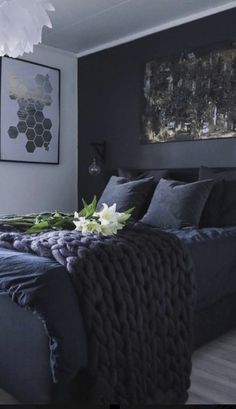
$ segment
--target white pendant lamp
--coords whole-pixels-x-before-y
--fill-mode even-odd
[[[42,30],[44,26],[52,28],[51,20],[48,15],[48,11],[55,11],[55,9],[51,3],[45,0],[5,0],[0,5],[0,56],[7,55],[14,58],[21,56],[25,53],[33,52],[33,46],[42,42]]]

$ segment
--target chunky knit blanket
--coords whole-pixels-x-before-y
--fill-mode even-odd
[[[85,325],[88,340],[89,352],[88,372],[91,380],[89,396],[97,403],[142,404],[166,404],[183,403],[187,398],[187,393],[190,383],[192,340],[192,277],[189,259],[184,247],[176,236],[160,231],[155,230],[141,224],[137,224],[126,228],[117,235],[108,237],[92,235],[84,236],[76,231],[51,231],[33,235],[26,235],[15,232],[0,232],[0,247],[34,253],[39,256],[51,257],[64,266],[72,278],[78,297]]]

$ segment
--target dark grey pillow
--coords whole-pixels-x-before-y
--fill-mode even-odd
[[[158,183],[161,178],[167,178],[169,173],[168,170],[156,169],[151,169],[143,170],[123,168],[118,168],[118,175],[122,177],[124,177],[131,180],[150,177],[153,177],[154,181],[154,182]]]
[[[153,178],[147,178],[136,180],[131,181],[126,179],[122,177],[112,176],[109,181],[103,193],[98,202],[97,209],[100,210],[103,202],[109,205],[116,203],[117,207],[117,211],[121,212],[133,207],[135,207],[132,216],[137,219],[143,216],[149,204],[148,199],[150,196],[150,192],[152,192],[154,188]]]
[[[214,179],[214,185],[210,195],[203,212],[201,222],[201,226],[212,226],[217,227],[236,226],[236,171],[234,170],[221,171],[206,167],[201,167],[199,171],[199,179],[204,179],[209,178]]]
[[[199,179],[201,180],[205,179],[224,180],[228,180],[226,181],[232,180],[236,180],[236,170],[228,170],[222,171],[218,169],[215,169],[204,166],[201,166],[199,170]]]
[[[219,220],[219,226],[221,227],[236,226],[236,180],[223,180],[223,199],[221,204]]]
[[[190,226],[198,226],[200,221],[201,214],[211,190],[213,184],[212,180],[199,181],[187,184],[182,182],[170,180],[161,179],[155,190],[153,197],[147,212],[142,219],[141,222],[157,227],[164,228],[180,228]]]
[[[117,172],[119,177],[123,177],[127,179],[131,180],[135,179],[141,175],[142,171],[138,170],[139,169],[127,168],[118,168]]]
[[[209,178],[214,180],[214,184],[208,199],[203,210],[200,222],[201,227],[220,227],[220,212],[223,200],[223,193],[224,189],[223,180],[215,173],[213,169],[206,167],[200,167],[199,172],[199,180],[209,179]]]

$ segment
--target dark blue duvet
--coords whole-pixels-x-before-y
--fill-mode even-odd
[[[0,249],[0,295],[8,293],[14,302],[23,307],[31,309],[38,317],[42,322],[49,337],[50,357],[53,380],[54,382],[67,383],[76,376],[78,369],[82,366],[86,366],[87,360],[87,347],[83,323],[78,304],[78,300],[69,275],[64,268],[51,259],[36,256],[31,254],[21,253],[10,250]]]
[[[229,227],[227,228],[206,228],[202,229],[188,228],[176,231],[172,230],[172,233],[176,234],[189,250],[193,263],[194,272],[196,287],[196,305],[195,309],[198,311],[210,306],[223,297],[236,292],[236,227]]]
[[[0,249],[0,294],[9,294],[13,301],[23,307],[31,309],[42,322],[48,335],[51,354],[51,368],[54,382],[68,382],[75,377],[79,369],[87,364],[87,343],[82,319],[79,308],[78,300],[68,273],[64,268],[51,259],[4,249]],[[236,227],[230,228],[210,228],[200,229],[188,228],[180,230],[171,230],[170,232],[178,236],[188,249],[192,258],[196,285],[196,310],[201,310],[213,304],[223,297],[236,292]]]

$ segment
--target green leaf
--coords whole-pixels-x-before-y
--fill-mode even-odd
[[[53,218],[62,218],[62,215],[60,213],[56,211],[53,215]]]
[[[130,214],[131,215],[135,208],[136,207],[133,207],[129,209],[124,212],[126,214]]]
[[[48,221],[44,220],[46,221],[42,221],[39,223],[34,225],[28,229],[26,231],[27,234],[36,233],[41,232],[41,231],[49,228],[49,224]]]
[[[96,196],[94,196],[93,201],[89,204],[88,205],[84,199],[82,199],[82,204],[83,202],[84,208],[79,212],[79,216],[82,217],[89,218],[93,215],[96,210],[97,203],[97,199]]]
[[[82,197],[82,202],[85,209],[88,205],[84,199]]]
[[[56,221],[53,225],[54,228],[57,228],[69,230],[74,229],[75,226],[74,226],[73,222],[74,221],[68,218],[63,218],[60,220]]]

